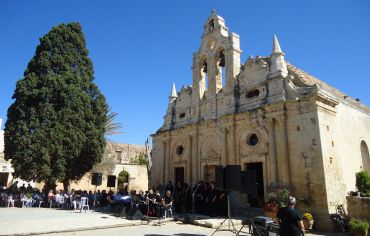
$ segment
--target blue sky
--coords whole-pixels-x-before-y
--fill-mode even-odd
[[[286,60],[351,96],[360,99],[365,105],[370,106],[370,1],[275,1],[204,1],[191,0],[183,1],[158,0],[154,1],[75,1],[71,0],[55,1],[21,1],[1,0],[0,5],[0,118],[6,119],[6,112],[11,103],[16,81],[20,79],[39,42],[39,38],[48,32],[52,26],[73,21],[81,22],[86,38],[88,47],[95,71],[95,82],[105,95],[112,110],[118,113],[117,122],[123,123],[125,133],[111,138],[119,142],[142,144],[150,133],[154,132],[162,125],[172,84],[175,81],[178,90],[184,85],[192,84],[192,74],[191,69],[192,55],[199,47],[204,23],[213,8],[223,17],[229,30],[240,35],[242,52],[241,62],[244,63],[249,55],[259,55],[266,56],[270,54],[273,34],[277,35],[281,46],[286,55]]]

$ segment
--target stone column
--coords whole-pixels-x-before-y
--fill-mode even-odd
[[[168,138],[166,141],[166,159],[165,166],[166,164],[165,170],[166,174],[166,178],[165,182],[170,181],[168,180],[173,180],[171,179],[170,160],[170,144]]]
[[[162,178],[161,182],[162,184],[166,184],[166,171],[167,173],[166,164],[166,142],[164,141],[162,141],[161,145],[161,149],[163,156],[163,167]]]
[[[192,171],[193,167],[192,169],[193,157],[192,149],[193,143],[192,145],[193,139],[192,135],[189,135],[189,151],[187,165],[186,164],[188,176],[187,182],[191,185],[193,182],[192,174],[193,170]]]
[[[239,158],[236,154],[237,149],[236,140],[236,131],[235,122],[233,119],[233,124],[231,128],[231,132],[230,149],[230,155],[233,161],[234,162],[229,164],[232,164],[239,165]]]
[[[223,152],[221,161],[221,165],[222,165],[226,166],[225,165],[229,164],[229,160],[228,149],[227,151],[228,146],[227,144],[228,140],[227,138],[228,132],[227,128],[223,128],[223,146],[222,150]]]
[[[210,56],[212,57],[208,58],[207,64],[208,66],[207,65],[208,72],[207,70],[208,78],[208,94],[210,97],[215,96],[217,91],[216,90],[216,69],[217,71],[216,61],[214,57],[215,56]]]
[[[289,183],[290,181],[290,171],[288,157],[286,134],[286,124],[285,117],[284,115],[277,118],[276,135],[276,149],[278,173],[278,178],[279,182],[285,183]]]
[[[200,171],[200,159],[198,147],[199,138],[198,127],[195,129],[197,129],[195,134],[194,137],[194,163],[193,161],[194,167],[194,172],[193,177],[194,175],[194,180],[192,181],[196,182],[200,180],[200,174],[199,169]]]
[[[269,156],[270,157],[266,158],[267,165],[266,165],[268,169],[267,172],[268,174],[269,172],[269,182],[272,183],[276,183],[277,181],[277,174],[278,176],[277,169],[276,153],[275,136],[275,121],[273,118],[269,118],[271,119],[268,119],[268,124],[269,144]]]

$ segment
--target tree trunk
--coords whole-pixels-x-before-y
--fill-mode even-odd
[[[54,181],[48,180],[50,181],[46,181],[44,187],[44,188],[47,194],[49,191],[50,190],[51,190],[55,191],[56,187],[56,183]]]
[[[63,182],[63,186],[65,191],[70,192],[71,190],[71,181],[69,180],[64,180]]]

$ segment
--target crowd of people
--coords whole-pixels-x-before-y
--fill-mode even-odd
[[[1,206],[5,206],[12,207],[16,206],[23,207],[43,207],[78,210],[81,208],[81,198],[87,198],[89,206],[106,211],[110,211],[114,213],[119,213],[125,209],[126,213],[140,211],[143,215],[159,217],[164,217],[165,212],[169,210],[179,213],[189,213],[193,212],[213,216],[226,216],[227,212],[227,197],[226,192],[216,190],[214,181],[209,183],[200,181],[199,183],[192,187],[185,183],[183,184],[179,182],[174,186],[170,180],[166,185],[161,185],[151,188],[147,191],[140,190],[137,192],[134,190],[128,191],[127,187],[116,192],[103,190],[92,191],[74,190],[69,191],[63,190],[49,190],[44,189],[41,191],[30,186],[23,186],[19,188],[13,185],[11,188],[0,190],[1,202]]]

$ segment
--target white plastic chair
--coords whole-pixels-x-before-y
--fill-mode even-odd
[[[164,209],[164,218],[166,219],[167,218],[167,214],[172,217],[173,217],[172,204],[171,207],[167,208]]]
[[[82,211],[85,207],[85,213],[86,211],[86,207],[88,211],[89,210],[88,199],[87,197],[81,197],[81,201],[80,212],[82,212]]]
[[[14,207],[14,200],[12,196],[8,196],[8,203],[7,207],[9,208],[11,204],[12,207]]]

